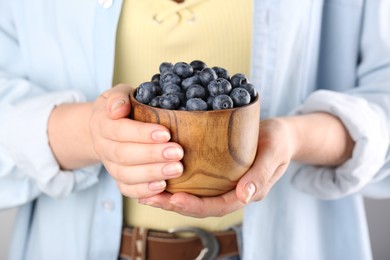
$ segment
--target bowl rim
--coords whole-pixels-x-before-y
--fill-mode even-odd
[[[253,101],[246,105],[238,107],[229,108],[229,109],[209,110],[202,110],[204,111],[198,110],[188,111],[188,110],[168,109],[161,108],[150,106],[150,105],[139,102],[135,97],[136,92],[138,88],[132,88],[130,93],[129,94],[131,103],[134,102],[138,105],[144,106],[153,109],[164,111],[172,111],[182,113],[220,113],[226,111],[237,111],[237,110],[246,108],[257,104],[260,98],[260,95],[258,91],[256,97]]]

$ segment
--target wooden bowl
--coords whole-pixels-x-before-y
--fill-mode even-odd
[[[184,171],[181,177],[168,180],[166,190],[172,193],[185,192],[200,196],[214,196],[222,194],[234,189],[241,176],[246,173],[253,163],[257,150],[260,110],[260,104],[259,95],[252,104],[237,108],[223,110],[201,111],[192,111],[170,110],[152,107],[139,102],[134,98],[135,92],[134,89],[130,95],[132,108],[130,117],[134,120],[165,125],[170,131],[172,141],[181,145],[184,150],[184,156],[182,160]]]

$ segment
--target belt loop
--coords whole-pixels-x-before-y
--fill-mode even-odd
[[[131,259],[134,260],[146,260],[147,241],[148,231],[146,228],[142,227],[135,227],[133,230],[133,238],[134,238],[131,243]]]

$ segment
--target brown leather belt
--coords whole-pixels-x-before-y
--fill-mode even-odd
[[[214,259],[222,257],[235,256],[239,254],[236,233],[232,230],[217,232],[207,232],[203,230],[195,228],[185,229],[179,229],[171,232],[165,232],[143,229],[145,228],[132,228],[124,227],[122,233],[122,238],[120,252],[120,259],[126,259],[137,260],[141,259],[154,260],[175,260]],[[193,233],[197,236],[185,237],[179,237],[175,234],[179,232],[188,232]]]

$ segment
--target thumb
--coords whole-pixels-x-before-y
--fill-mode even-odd
[[[240,180],[237,185],[236,191],[236,195],[240,201],[246,204],[250,203],[251,201],[255,201],[260,200],[265,197],[266,192],[266,186],[270,177],[268,172],[263,169],[257,169],[251,168],[251,170],[246,173]]]
[[[132,89],[129,85],[125,84],[120,84],[115,86],[111,89],[105,93],[107,98],[106,109],[107,109],[107,113],[111,119],[118,119],[126,117],[129,115],[131,110],[131,106],[129,98],[129,94],[131,93]]]
[[[253,201],[257,201],[261,200],[266,197],[270,190],[273,185],[278,181],[285,171],[287,167],[288,163],[277,160],[270,155],[265,155],[261,156],[261,153],[258,159],[254,163],[251,168],[239,181],[236,188],[236,195],[241,202],[247,204]]]

